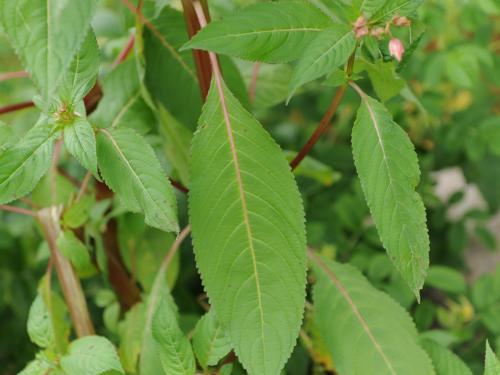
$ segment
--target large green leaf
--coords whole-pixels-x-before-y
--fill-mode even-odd
[[[499,362],[497,355],[493,352],[487,340],[486,344],[485,361],[485,368],[484,375],[500,375],[500,360]]]
[[[40,179],[46,172],[50,166],[53,147],[54,134],[52,124],[48,123],[47,118],[42,117],[36,125],[14,146],[0,154],[0,204],[7,203],[16,199],[24,196],[32,191]]]
[[[132,128],[142,134],[147,133],[155,122],[155,118],[150,108],[142,97],[142,88],[135,60],[131,59],[117,66],[105,79],[103,85],[103,96],[96,110],[90,117],[91,123],[101,127],[125,127]]]
[[[385,3],[370,19],[371,22],[381,22],[389,19],[396,15],[402,16],[406,16],[410,15],[416,11],[421,4],[422,4],[423,0],[386,0]]]
[[[156,350],[160,359],[165,374],[170,375],[194,375],[196,368],[195,358],[189,341],[178,325],[176,315],[174,310],[167,301],[163,300],[158,307],[154,315],[152,326],[152,333],[157,345]]]
[[[100,172],[106,183],[119,197],[130,211],[144,213],[147,224],[162,230],[177,232],[179,228],[177,220],[177,207],[175,195],[169,181],[166,177],[154,152],[150,145],[132,129],[119,128],[117,129],[101,129],[97,136],[97,153]]]
[[[125,374],[119,360],[116,350],[112,343],[105,338],[100,336],[86,336],[71,343],[67,354],[61,358],[60,363],[62,368],[67,374],[76,375],[90,375],[111,374],[116,373]]]
[[[434,371],[431,363],[423,349],[419,346],[417,331],[408,313],[396,302],[384,293],[374,288],[354,266],[338,264],[317,255],[311,255],[317,280],[313,292],[315,322],[337,369],[340,374],[414,375],[433,375]]]
[[[96,141],[93,127],[88,122],[86,118],[77,118],[74,123],[65,127],[64,132],[64,143],[70,153],[79,161],[82,166],[94,174],[94,176],[99,177],[97,170]]]
[[[305,273],[305,250],[304,215],[299,192],[283,153],[265,130],[238,102],[221,81],[219,86],[213,83],[198,128],[192,143],[189,206],[196,260],[208,295],[222,325],[229,335],[239,358],[250,374],[276,374],[281,370],[292,350],[301,324],[304,301]]]
[[[0,19],[14,47],[24,63],[26,69],[30,74],[41,92],[43,99],[48,100],[60,84],[76,53],[85,39],[96,2],[95,0],[79,1],[57,0],[0,0]]]
[[[436,371],[436,375],[472,375],[471,371],[459,357],[455,355],[452,351],[441,345],[429,339],[425,339],[420,343],[431,359]]]
[[[229,353],[232,348],[231,341],[218,321],[213,310],[209,310],[198,322],[196,325],[193,337],[193,349],[200,364],[204,369],[208,366],[215,366],[225,355]]]
[[[425,209],[421,198],[415,191],[420,175],[417,156],[410,140],[406,133],[393,121],[391,116],[382,104],[361,92],[362,101],[352,133],[352,141],[354,160],[364,193],[382,242],[394,264],[417,297],[424,282],[429,262],[429,239],[427,231]]]
[[[335,68],[345,63],[355,48],[356,44],[356,40],[351,27],[340,25],[339,26],[322,31],[310,44],[305,50],[303,56],[298,62],[292,75],[290,96],[303,84],[313,80],[329,73]]]
[[[183,48],[191,48],[208,50],[249,60],[276,63],[292,61],[300,57],[305,49],[319,32],[332,25],[332,20],[317,8],[304,1],[291,0],[278,2],[265,2],[251,5],[219,21],[213,21],[194,36]]]
[[[91,29],[87,34],[87,36],[80,49],[75,56],[63,81],[59,90],[59,96],[67,104],[71,105],[83,99],[85,95],[89,92],[96,82],[98,71],[99,73],[100,57],[99,50],[94,32]]]
[[[145,83],[152,96],[158,101],[176,118],[193,130],[201,111],[202,102],[196,71],[191,51],[177,51],[188,39],[185,23],[182,13],[167,6],[152,23],[155,29],[144,28],[144,54],[146,67],[145,74]]]
[[[383,6],[387,1],[388,0],[362,0],[360,8],[361,12],[365,17],[369,18]]]

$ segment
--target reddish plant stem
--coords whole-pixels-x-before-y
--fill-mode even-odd
[[[257,83],[261,65],[260,62],[256,62],[253,67],[251,83],[250,83],[248,95],[250,103],[254,103],[253,102],[255,98]]]
[[[190,190],[181,183],[180,182],[170,178],[170,181],[173,187],[174,187],[180,191],[187,194],[189,191]]]
[[[210,88],[212,73],[212,69],[209,55],[207,51],[193,49],[192,52],[196,67],[200,90],[203,101],[205,101]],[[194,6],[193,0],[182,0],[182,4],[186,27],[188,32],[189,38],[192,38],[201,28]],[[203,13],[208,23],[210,21],[209,10],[206,0],[199,1],[200,2]]]
[[[77,196],[75,201],[77,202],[80,201],[83,196],[88,189],[88,186],[90,179],[92,176],[91,172],[88,171],[85,175],[80,186]]]
[[[27,102],[15,103],[17,104],[12,104],[2,107],[0,107],[0,115],[1,115],[13,112],[32,107],[34,107],[34,103],[31,101],[25,101]]]
[[[95,333],[81,285],[70,262],[62,256],[57,246],[57,239],[60,233],[59,220],[61,209],[55,206],[39,210],[38,217],[42,230],[51,252],[51,257],[54,264],[63,293],[77,336],[80,337],[91,335]]]
[[[12,80],[10,79],[24,78],[29,76],[27,72],[25,71],[16,71],[12,72],[0,73],[0,82],[3,81]]]
[[[14,206],[6,205],[0,205],[0,210],[8,211],[9,212],[21,214],[33,217],[37,217],[37,213],[34,211],[18,207]]]
[[[114,68],[125,60],[129,55],[133,49],[133,48],[135,44],[135,36],[136,35],[132,34],[127,43],[125,47],[120,53],[112,65],[112,68]]]

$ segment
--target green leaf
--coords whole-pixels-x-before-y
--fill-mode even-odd
[[[125,313],[125,318],[118,326],[118,333],[120,337],[119,355],[125,370],[129,373],[136,373],[137,364],[141,348],[145,322],[146,307],[144,303],[138,303]]]
[[[105,78],[103,85],[103,97],[100,101],[96,110],[90,117],[90,122],[102,128],[110,127],[114,128],[125,127],[132,128],[141,134],[147,133],[155,122],[155,118],[151,110],[143,98],[141,84],[135,60],[131,59],[119,65]]]
[[[71,203],[67,208],[63,214],[63,222],[64,226],[73,229],[77,228],[83,225],[89,218],[89,212],[95,201],[94,195],[85,195],[79,200]]]
[[[0,154],[0,204],[7,203],[24,196],[32,191],[40,179],[50,167],[53,145],[54,133],[46,118],[42,117],[36,125],[14,146]]]
[[[232,348],[231,342],[229,338],[226,334],[223,328],[219,323],[213,310],[209,310],[198,322],[196,325],[193,337],[193,348],[199,363],[205,369],[209,366],[215,366],[223,357],[229,353]]]
[[[367,18],[369,18],[381,8],[387,1],[385,0],[362,0],[362,2],[360,8],[361,13]]]
[[[27,331],[31,341],[41,348],[46,348],[52,346],[55,340],[49,311],[41,295],[38,294],[30,308],[27,325]]]
[[[49,0],[0,0],[0,20],[13,45],[41,93],[46,102],[61,83],[76,53],[82,44],[87,34],[95,5],[96,0],[81,1]]]
[[[71,343],[67,354],[61,358],[60,363],[62,368],[67,374],[76,375],[94,375],[118,373],[125,374],[119,360],[116,350],[112,343],[105,338],[100,336],[87,336],[77,339]]]
[[[101,129],[97,136],[97,153],[100,171],[106,183],[119,197],[130,211],[144,213],[147,224],[165,231],[178,232],[177,209],[175,194],[158,161],[151,146],[140,136],[131,129],[121,128],[117,129]]]
[[[318,34],[305,50],[303,56],[298,62],[294,70],[291,81],[289,99],[298,88],[306,83],[329,73],[334,69],[345,63],[354,50],[356,45],[356,40],[351,27],[341,25],[325,30]]]
[[[184,18],[182,13],[167,6],[162,11],[160,15],[151,22],[156,30],[152,31],[148,28],[144,28],[144,55],[146,67],[145,72],[145,84],[152,96],[159,102],[176,118],[191,129],[194,129],[201,110],[202,103],[196,71],[191,51],[177,51],[188,39]]]
[[[163,140],[163,144],[166,155],[177,171],[180,177],[181,182],[185,185],[189,185],[189,152],[192,136],[192,132],[186,127],[178,121],[160,104],[159,108],[160,126],[159,130]]]
[[[68,104],[75,104],[84,98],[87,93],[91,90],[95,83],[99,71],[100,59],[100,55],[95,34],[91,29],[87,34],[86,38],[77,54],[75,56],[63,81],[59,90],[59,95],[63,101]]]
[[[373,64],[366,62],[366,69],[375,91],[378,97],[383,101],[387,101],[399,93],[406,86],[404,80],[399,77],[395,71],[394,62],[378,62]]]
[[[333,169],[329,166],[307,155],[302,161],[298,167],[294,171],[294,175],[310,178],[316,181],[325,186],[331,186],[341,178],[341,174]],[[286,158],[290,162],[294,159],[297,153],[292,151],[285,151]]]
[[[384,293],[374,288],[354,266],[338,264],[318,255],[311,254],[317,282],[314,286],[313,293],[315,322],[327,347],[333,358],[336,370],[341,374],[361,374],[430,375],[434,373],[431,362],[419,344],[417,331],[408,313],[397,303]]]
[[[441,266],[432,266],[429,268],[428,275],[426,281],[426,285],[434,287],[447,292],[459,294],[465,294],[467,288],[466,281],[463,275],[459,272],[449,267]]]
[[[387,0],[383,6],[370,18],[370,22],[373,23],[382,22],[391,19],[394,15],[404,16],[408,16],[413,14],[418,8],[422,4],[423,0]]]
[[[152,330],[153,336],[157,344],[157,351],[165,374],[178,375],[194,375],[196,369],[196,365],[192,349],[188,339],[181,330],[178,325],[175,312],[171,306],[164,299],[160,304],[154,315],[152,326]]]
[[[393,121],[391,116],[382,104],[361,92],[362,101],[352,132],[353,155],[356,167],[367,202],[383,244],[394,264],[417,297],[423,285],[428,266],[429,240],[427,231],[425,209],[421,198],[415,191],[420,175],[417,156],[410,140],[406,133]]]
[[[500,363],[497,356],[496,355],[491,348],[488,341],[486,341],[485,363],[485,370],[484,375],[500,375]]]
[[[459,357],[455,355],[452,351],[441,345],[429,339],[426,339],[421,341],[422,346],[432,360],[437,375],[472,375],[471,371]]]
[[[230,336],[237,355],[250,374],[276,374],[281,370],[295,345],[302,318],[306,269],[305,254],[304,214],[299,193],[288,164],[281,150],[265,130],[238,102],[222,81],[219,88],[213,83],[196,133],[192,143],[189,209],[196,259],[208,296],[220,322]]]
[[[56,242],[59,249],[63,256],[70,260],[70,261],[75,268],[79,276],[83,278],[90,276],[96,273],[96,269],[92,263],[89,253],[86,247],[75,235],[72,231],[61,231],[59,236]]]
[[[295,60],[301,56],[305,48],[309,45],[319,32],[332,25],[332,21],[320,10],[307,2],[291,0],[293,1],[269,2],[259,3],[248,6],[219,21],[213,21],[194,36],[183,48],[203,49],[242,58],[248,60],[275,63],[282,63]]]
[[[38,358],[28,363],[28,365],[21,371],[16,375],[45,375],[49,373],[51,373],[52,368],[50,364],[44,360],[40,358]]]
[[[97,166],[96,143],[94,131],[89,122],[84,118],[77,118],[73,124],[69,125],[64,128],[64,143],[69,152],[79,161],[82,166],[91,172],[95,177],[99,179],[99,175],[97,170]]]

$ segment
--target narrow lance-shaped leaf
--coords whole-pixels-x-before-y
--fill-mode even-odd
[[[426,339],[421,342],[422,346],[432,360],[437,375],[472,375],[472,372],[462,360],[450,350],[443,346],[429,339]]]
[[[276,374],[281,370],[295,345],[302,318],[305,287],[305,244],[304,214],[298,189],[283,153],[265,130],[240,104],[221,80],[212,86],[192,144],[189,207],[196,260],[211,303],[217,313],[217,317],[228,333],[240,360],[250,374]]]
[[[175,311],[166,300],[163,300],[156,311],[152,323],[152,330],[153,336],[156,342],[156,349],[165,374],[172,375],[194,375],[196,368],[195,358],[189,341],[180,328],[177,322]]]
[[[208,366],[215,366],[224,356],[230,352],[232,345],[230,340],[225,331],[216,318],[215,312],[212,309],[200,319],[196,325],[193,337],[193,349],[200,364],[204,369]]]
[[[276,63],[293,61],[301,56],[304,50],[316,36],[319,32],[332,25],[332,20],[316,7],[304,1],[293,1],[270,2],[258,3],[247,7],[219,21],[214,21],[210,23],[191,39],[184,47],[208,50],[249,60]]]
[[[80,163],[83,167],[92,172],[95,177],[99,178],[97,170],[96,141],[94,131],[92,127],[85,118],[77,118],[74,123],[65,127],[64,132],[64,143],[68,150]]]
[[[415,190],[419,181],[420,173],[417,156],[409,137],[393,120],[383,105],[365,94],[355,85],[361,96],[362,100],[352,133],[352,144],[355,164],[368,205],[382,242],[392,261],[414,293],[418,297],[424,282],[429,262],[429,239],[427,231],[425,209],[421,198]]]
[[[117,129],[101,129],[97,136],[97,149],[99,168],[105,182],[118,196],[129,210],[135,212],[144,212],[146,224],[163,230],[177,232],[178,230],[176,198],[170,183],[166,177],[152,148],[145,140],[131,129],[121,128]]]
[[[96,2],[95,0],[78,1],[56,0],[0,0],[0,19],[15,49],[41,92],[43,98],[47,101],[61,83],[76,53],[79,49],[87,33]]]
[[[313,290],[314,308],[314,319],[322,338],[332,356],[335,367],[340,374],[418,375],[435,375],[431,362],[423,349],[419,346],[417,330],[407,312],[396,302],[387,295],[373,287],[357,269],[349,265],[342,265],[313,254],[311,256],[317,280]]]
[[[356,41],[354,33],[350,27],[339,25],[339,26],[322,31],[311,43],[305,50],[303,57],[299,60],[292,77],[291,84],[290,96],[302,85],[306,83],[329,73],[335,68],[338,67],[346,62],[356,46]]]
[[[49,168],[53,149],[53,142],[54,138],[53,125],[49,123],[47,117],[42,117],[36,125],[14,146],[0,154],[0,204],[7,203],[16,199],[22,197],[31,192],[41,178]]]

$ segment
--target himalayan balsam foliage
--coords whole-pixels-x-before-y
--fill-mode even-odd
[[[500,189],[500,2],[493,0],[0,0],[0,375],[94,375],[105,374],[174,375],[214,374],[289,375],[500,375],[500,269],[495,271]]]

